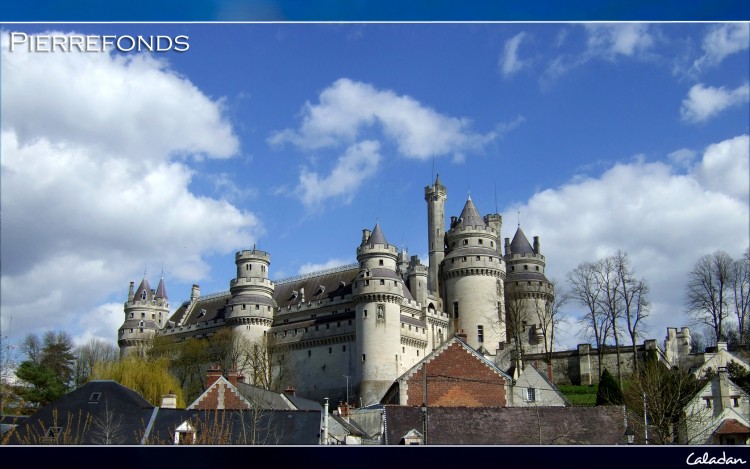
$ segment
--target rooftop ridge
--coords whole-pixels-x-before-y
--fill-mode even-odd
[[[359,267],[359,263],[352,263],[327,269],[318,271],[311,272],[294,276],[291,276],[276,280],[274,280],[275,285],[280,285],[290,283],[295,281],[313,278],[318,276],[341,272],[355,268]]]
[[[199,296],[199,300],[205,300],[218,298],[224,296],[229,295],[231,294],[230,290],[227,290],[223,291]]]

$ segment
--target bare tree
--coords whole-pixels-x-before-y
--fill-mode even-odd
[[[585,262],[578,265],[573,271],[569,272],[567,276],[570,287],[570,298],[586,308],[586,312],[580,320],[585,328],[582,330],[592,335],[596,343],[598,359],[598,377],[602,372],[602,363],[603,347],[609,332],[610,322],[606,314],[601,308],[601,289],[597,281],[596,264]]]
[[[74,378],[75,385],[79,386],[89,381],[96,364],[102,362],[113,362],[118,360],[119,356],[119,349],[113,343],[92,337],[86,344],[78,347],[74,352],[75,357]]]
[[[516,351],[518,358],[522,364],[525,356],[524,339],[527,335],[527,324],[525,306],[525,301],[522,293],[508,293],[506,296],[505,308],[506,318],[506,331],[507,339],[512,342]]]
[[[614,258],[620,283],[620,294],[622,299],[623,315],[626,321],[627,329],[631,340],[634,368],[638,369],[637,358],[637,339],[640,333],[640,327],[644,319],[648,316],[650,305],[648,298],[649,288],[643,279],[636,279],[627,254],[622,251],[618,251]]]
[[[119,445],[124,443],[126,438],[123,432],[121,423],[122,419],[122,415],[116,416],[114,411],[109,408],[106,399],[103,412],[91,419],[91,426],[90,430],[91,440],[93,444],[102,445]]]
[[[594,264],[596,281],[600,290],[599,300],[600,304],[600,309],[605,313],[610,324],[609,330],[615,343],[617,362],[616,367],[618,384],[622,389],[622,379],[619,336],[620,332],[617,321],[623,317],[622,294],[619,273],[616,257],[607,257]]]
[[[551,363],[551,355],[554,348],[555,332],[562,319],[562,306],[570,299],[566,292],[559,291],[559,285],[554,279],[549,281],[549,292],[552,296],[544,302],[544,307],[541,307],[538,302],[535,302],[535,310],[539,326],[544,343],[544,352],[547,363]],[[540,291],[544,286],[540,285]]]
[[[750,249],[748,249],[740,259],[734,261],[732,271],[732,276],[730,280],[734,310],[737,320],[739,339],[740,345],[745,345],[747,329],[746,319],[748,311],[750,308]]]
[[[731,283],[733,260],[725,251],[717,251],[711,254],[702,256],[688,275],[687,294],[687,306],[689,311],[698,322],[712,327],[717,342],[724,340],[723,329],[723,324],[728,315],[727,301],[729,297],[729,288]]]

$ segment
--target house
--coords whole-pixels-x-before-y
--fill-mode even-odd
[[[300,408],[292,404],[282,408],[253,406],[247,407],[226,405],[222,408],[175,409],[175,395],[169,393],[163,397],[161,406],[155,407],[136,392],[114,381],[101,380],[90,382],[72,391],[53,403],[40,409],[9,433],[6,443],[26,445],[48,444],[59,445],[121,445],[166,444],[303,445],[318,445],[321,437],[321,410]],[[267,393],[276,397],[272,402],[296,402],[299,407],[306,403],[298,397],[285,401],[278,393]],[[223,395],[225,404],[232,403],[230,390]],[[214,385],[213,390],[228,390]]]
[[[725,366],[719,366],[718,371],[687,405],[684,411],[685,416],[683,425],[678,434],[679,441],[688,444],[712,444],[745,445],[750,444],[750,400],[748,394],[736,384],[729,379],[727,370]]]
[[[425,444],[430,445],[620,445],[627,444],[625,433],[627,426],[625,422],[623,406],[573,407],[429,407],[423,407],[385,405],[385,445]]]
[[[121,444],[127,445],[139,444],[154,413],[155,407],[135,391],[111,380],[94,380],[70,392],[51,404],[38,410],[15,429],[8,440],[9,444],[34,444],[81,445]]]

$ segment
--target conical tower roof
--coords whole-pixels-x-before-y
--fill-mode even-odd
[[[472,226],[487,226],[472,201],[470,197],[469,197],[461,213],[459,220],[459,226],[463,227]]]
[[[143,292],[145,291],[146,295],[145,299],[149,300],[153,299],[151,289],[148,281],[145,276],[144,277],[138,288],[135,293],[134,297],[137,301],[143,299]]]
[[[369,238],[365,244],[372,246],[378,244],[386,245],[388,244],[379,226],[377,222]]]
[[[522,230],[519,226],[516,232],[510,245],[511,255],[519,254],[533,254],[534,252],[532,247],[527,238]]]
[[[163,277],[162,277],[159,282],[156,292],[155,298],[160,299],[168,299],[166,291]]]

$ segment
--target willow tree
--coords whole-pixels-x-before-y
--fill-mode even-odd
[[[177,407],[185,407],[185,401],[178,381],[169,371],[169,362],[166,357],[150,358],[141,357],[136,354],[130,354],[117,362],[100,362],[95,364],[91,379],[106,380],[113,380],[137,392],[155,406],[160,406],[162,396],[169,393],[177,395]]]

